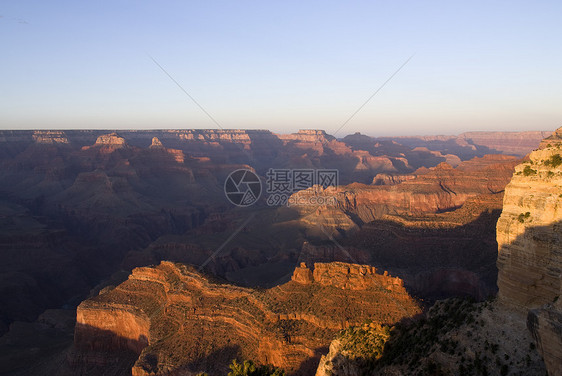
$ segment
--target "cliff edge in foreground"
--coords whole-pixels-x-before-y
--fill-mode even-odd
[[[549,375],[562,375],[562,303],[560,298],[562,289],[562,127],[541,143],[540,148],[529,155],[529,160],[517,167],[513,179],[507,187],[504,199],[504,209],[497,226],[499,248],[498,263],[499,274],[498,279],[499,297],[502,302],[528,311],[527,326],[531,332],[543,357]]]
[[[553,135],[542,142],[541,149],[531,152],[529,159],[516,167],[513,177],[505,190],[503,209],[502,214],[497,224],[498,258],[498,298],[502,302],[524,310],[536,308],[551,302],[560,295],[560,275],[562,268],[562,233],[561,229],[562,211],[562,127]]]
[[[540,148],[530,154],[527,161],[516,167],[516,171],[511,181],[506,188],[503,211],[497,225],[497,236],[499,247],[498,262],[498,276],[499,298],[501,302],[528,312],[527,325],[537,343],[538,348],[544,359],[549,375],[562,375],[562,304],[559,299],[562,292],[562,130],[560,127],[555,133],[541,142]]]

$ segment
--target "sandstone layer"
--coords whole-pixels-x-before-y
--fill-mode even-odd
[[[562,375],[562,209],[562,127],[553,134],[541,142],[540,149],[531,153],[528,160],[516,168],[516,172],[506,191],[504,202],[504,210],[497,226],[499,248],[498,261],[499,274],[498,278],[499,296],[504,304],[514,306],[520,310],[528,310],[527,325],[532,334],[543,357],[549,375]]]
[[[560,158],[562,151],[559,139],[553,139],[549,141],[551,146],[531,152],[528,160],[517,166],[512,179],[506,188],[502,214],[497,224],[497,239],[499,248],[497,265],[499,270],[498,283],[500,300],[524,309],[536,308],[552,301],[560,295],[560,274],[562,270],[562,162]]]
[[[497,244],[495,240],[495,226],[501,210],[502,193],[477,196],[468,200],[457,210],[441,213],[431,213],[416,217],[388,215],[364,225],[349,236],[338,239],[339,246],[327,241],[305,242],[299,254],[299,260],[307,263],[318,262],[340,261],[366,263],[400,276],[408,289],[418,296],[431,300],[455,296],[471,296],[480,301],[496,293],[497,270],[495,264],[497,257]]]

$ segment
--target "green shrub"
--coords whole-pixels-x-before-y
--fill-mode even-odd
[[[544,164],[547,166],[557,167],[562,164],[562,158],[560,154],[554,154],[556,155],[552,155],[548,160],[546,160]]]
[[[342,343],[342,350],[346,351],[349,357],[353,359],[361,359],[368,362],[378,359],[382,354],[386,343],[390,336],[390,332],[391,328],[385,325],[371,324],[365,324],[362,326],[348,328],[340,333],[340,340]]]
[[[524,223],[526,218],[527,220],[530,216],[530,212],[525,212],[527,213],[523,213],[519,214],[518,218],[517,218],[520,223]]]
[[[533,169],[529,166],[525,166],[524,171],[523,169],[523,174],[524,176],[528,176],[533,175],[537,173],[537,171]]]
[[[242,363],[238,363],[235,358],[229,366],[231,370],[228,374],[228,376],[284,376],[285,372],[279,368],[275,368],[271,366],[263,365],[259,365],[254,364],[251,360],[246,360]]]

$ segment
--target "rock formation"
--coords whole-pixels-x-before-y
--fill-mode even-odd
[[[159,137],[153,137],[151,143],[150,148],[159,148],[163,147],[163,146],[162,142],[157,138]]]
[[[530,310],[527,319],[528,327],[537,343],[546,365],[549,375],[562,375],[562,307],[561,303],[562,283],[562,128],[559,128],[554,134],[543,141],[539,149],[531,153],[526,161],[516,167],[516,171],[506,190],[504,200],[504,209],[497,225],[497,233],[499,248],[497,265],[499,272],[498,278],[499,298],[503,303],[523,311]]]
[[[353,375],[368,372],[376,374],[463,374],[474,369],[483,374],[505,374],[523,372],[527,375],[542,375],[545,367],[549,375],[562,375],[562,230],[562,127],[541,143],[540,149],[532,152],[524,162],[516,166],[512,179],[505,189],[502,214],[497,223],[497,243],[498,291],[497,303],[479,303],[478,308],[448,306],[447,302],[436,302],[423,319],[400,328],[382,343],[380,352],[374,352],[368,347],[367,355],[372,357],[371,362],[356,361],[360,354],[364,358],[365,345],[372,341],[372,335],[353,337],[353,346],[349,346],[350,339],[342,334],[331,345],[329,354],[321,360],[317,375]],[[538,359],[534,342],[525,348],[531,333],[544,360],[544,364]],[[502,364],[503,360],[496,356],[498,349],[510,363]],[[526,314],[528,332],[522,331]],[[454,322],[447,323],[450,317],[455,317]],[[495,364],[489,361],[496,355]],[[356,333],[361,333],[361,328],[355,328]],[[491,354],[481,357],[491,349]],[[494,343],[499,337],[501,343]]]
[[[330,346],[329,353],[321,358],[316,376],[394,375],[510,375],[545,376],[545,367],[540,356],[534,347],[530,333],[525,330],[525,321],[504,306],[488,302],[474,303],[458,299],[448,299],[435,303],[428,311],[412,320],[407,320],[392,327],[378,325],[377,323],[365,324],[347,329],[339,333]]]
[[[38,131],[33,131],[33,139],[36,143],[45,144],[68,144],[69,142],[66,136],[63,131]]]
[[[75,356],[84,362],[99,363],[102,358],[98,354],[110,352],[114,356],[132,351],[139,356],[132,370],[133,375],[162,375],[181,371],[221,373],[232,358],[239,356],[284,368],[292,374],[309,374],[314,369],[322,351],[329,343],[336,331],[361,322],[368,317],[383,323],[392,323],[420,312],[418,306],[406,292],[398,278],[376,274],[373,267],[343,263],[327,264],[315,264],[313,272],[303,264],[295,270],[292,281],[268,290],[260,291],[213,282],[190,267],[163,261],[158,267],[136,268],[127,281],[115,288],[83,302],[78,308],[75,338]]]
[[[364,224],[380,218],[387,214],[417,216],[454,210],[462,206],[468,199],[480,195],[501,193],[511,177],[514,166],[517,162],[516,158],[498,155],[490,155],[464,162],[455,168],[444,162],[426,172],[418,175],[412,179],[405,179],[399,184],[387,186],[355,184],[340,187],[336,189],[332,187],[322,190],[316,187],[298,192],[294,196],[294,201],[303,200],[310,196],[317,196],[334,197],[336,204],[327,206],[335,206],[348,216],[357,218]],[[303,214],[311,214],[317,207],[294,205]],[[314,220],[310,216],[309,221]]]
[[[120,136],[115,132],[108,134],[99,136],[96,141],[94,145],[110,145],[123,147],[126,146],[126,142],[124,138]]]
[[[562,216],[562,164],[560,142],[556,137],[549,140],[551,146],[531,152],[528,160],[516,167],[516,171],[506,189],[502,214],[497,225],[497,238],[499,247],[497,264],[499,272],[498,278],[499,300],[526,310],[550,303],[560,295],[560,275],[562,268],[562,230],[561,226]]]
[[[366,263],[400,276],[407,288],[418,296],[428,299],[441,299],[452,296],[470,296],[480,300],[496,293],[497,270],[495,264],[497,257],[497,244],[495,240],[495,226],[501,210],[502,193],[472,197],[457,210],[441,213],[431,213],[414,217],[387,215],[375,221],[365,224],[351,235],[339,239],[340,246],[319,240],[304,243],[298,260],[306,263],[338,261]]]

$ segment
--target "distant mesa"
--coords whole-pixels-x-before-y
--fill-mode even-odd
[[[60,131],[34,131],[32,137],[34,142],[40,144],[68,144],[69,142],[64,132]]]
[[[94,144],[94,145],[82,147],[82,150],[88,150],[93,148],[99,150],[103,153],[110,153],[118,149],[122,149],[128,147],[126,140],[115,132],[98,136]]]
[[[295,133],[284,135],[285,134],[276,135],[281,139],[287,141],[293,140],[303,142],[327,142],[334,141],[335,137],[327,134],[324,130],[306,129],[302,129]]]
[[[120,137],[117,133],[113,132],[113,133],[102,135],[98,137],[95,143],[95,145],[104,145],[121,146],[123,147],[127,145],[127,144],[124,138]]]

